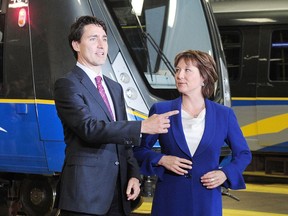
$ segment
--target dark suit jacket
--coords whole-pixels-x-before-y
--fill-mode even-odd
[[[111,95],[115,109],[115,114],[117,121],[112,121],[107,108],[97,89],[83,70],[76,66],[73,70],[61,78],[56,81],[54,93],[56,108],[63,127],[66,146],[65,155],[65,160],[61,176],[61,182],[59,186],[59,193],[57,194],[58,208],[66,210],[91,214],[105,214],[108,210],[111,204],[113,197],[118,174],[120,175],[121,183],[121,192],[125,194],[128,179],[132,177],[140,178],[138,167],[132,151],[132,145],[138,145],[140,141],[140,129],[141,125],[140,121],[126,121],[127,119],[122,87],[116,82],[104,76],[105,81]],[[129,215],[130,209],[130,204],[127,200],[126,195],[122,197],[125,213]]]

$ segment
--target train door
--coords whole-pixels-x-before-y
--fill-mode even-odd
[[[288,147],[288,143],[287,126],[288,116],[287,112],[288,108],[288,62],[288,26],[271,26],[267,25],[260,28],[259,47],[259,63],[257,87],[257,118],[258,138],[262,148],[262,151],[276,151],[280,152]]]
[[[93,15],[88,1],[81,1],[81,5],[78,1],[73,0],[65,1],[45,1],[29,0],[29,21],[31,36],[31,49],[33,61],[33,69],[36,97],[35,103],[37,111],[37,121],[40,139],[44,150],[46,162],[44,173],[50,173],[61,172],[64,156],[64,151],[65,145],[63,139],[63,128],[57,115],[53,99],[53,88],[55,80],[71,69],[75,63],[75,59],[69,46],[67,37],[71,23],[78,17],[82,15]],[[63,17],[63,7],[68,12]]]
[[[232,107],[238,117],[239,124],[242,126],[249,125],[249,129],[242,130],[251,148],[258,148],[257,125],[255,124],[251,125],[251,122],[257,122],[256,93],[257,89],[258,63],[259,53],[258,48],[259,44],[257,43],[259,35],[259,31],[257,28],[245,27],[244,26],[238,27],[231,26],[227,27],[219,27],[227,64],[232,98]]]

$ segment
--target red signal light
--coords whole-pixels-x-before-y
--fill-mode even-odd
[[[20,27],[24,27],[26,23],[26,16],[27,18],[26,10],[25,8],[21,8],[19,11],[18,18],[18,26]]]

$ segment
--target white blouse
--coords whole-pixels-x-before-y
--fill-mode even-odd
[[[197,118],[195,118],[191,116],[184,110],[183,109],[181,110],[182,114],[182,122],[184,133],[191,155],[192,156],[193,156],[197,148],[198,147],[203,135],[205,126],[205,121],[206,109],[204,108],[199,114]]]

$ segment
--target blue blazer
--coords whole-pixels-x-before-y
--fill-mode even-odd
[[[205,126],[204,133],[199,145],[194,155],[191,156],[184,134],[181,119],[181,113],[170,118],[171,127],[169,129],[167,134],[155,135],[149,135],[145,134],[142,138],[141,147],[134,147],[134,154],[139,163],[142,174],[147,175],[158,175],[152,209],[152,215],[163,216],[218,216],[222,215],[222,204],[221,187],[214,189],[208,189],[202,185],[199,178],[209,171],[220,169],[226,174],[227,180],[224,185],[232,189],[244,189],[245,185],[242,173],[251,161],[251,154],[246,141],[242,134],[235,115],[232,109],[206,99],[205,102],[206,107]],[[187,175],[181,176],[166,170],[164,167],[156,165],[163,155],[173,155],[193,161],[192,168]],[[174,100],[157,103],[151,107],[149,115],[163,113],[172,110],[181,110],[182,96]],[[219,167],[219,160],[221,152],[221,148],[226,141],[232,151],[232,161],[223,167]],[[161,147],[161,154],[152,150],[153,146],[158,139]]]
[[[59,193],[57,193],[57,200],[58,208],[78,212],[101,215],[106,213],[111,205],[118,176],[120,177],[121,187],[123,194],[126,190],[128,179],[132,177],[140,178],[139,168],[136,160],[133,155],[132,145],[139,145],[140,141],[140,134],[141,122],[137,121],[127,121],[125,102],[122,88],[119,84],[104,76],[105,81],[111,95],[115,109],[115,114],[117,121],[112,121],[107,108],[97,89],[83,70],[75,65],[74,69],[63,77],[57,80],[55,84],[54,97],[57,111],[63,127],[66,146],[65,153],[65,160],[59,186]],[[130,213],[130,203],[124,195],[122,198],[126,215]]]

